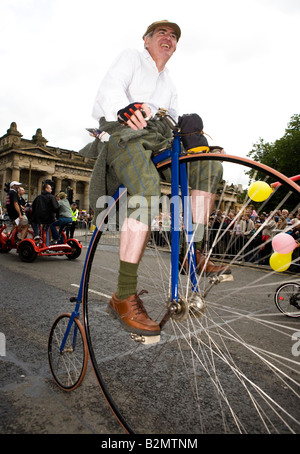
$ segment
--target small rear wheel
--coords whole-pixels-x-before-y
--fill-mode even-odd
[[[87,367],[88,359],[88,351],[83,328],[79,320],[75,317],[71,327],[63,348],[62,344],[69,325],[71,314],[62,314],[54,322],[51,329],[48,342],[48,358],[51,372],[56,383],[63,391],[71,391],[77,388],[83,381]]]
[[[289,317],[296,318],[300,317],[300,283],[290,282],[281,285],[276,290],[274,298],[276,306],[280,312],[284,314]]]
[[[34,261],[35,260],[37,256],[37,252],[35,251],[34,247],[31,242],[25,240],[20,243],[18,250],[19,255],[22,261],[29,263]]]

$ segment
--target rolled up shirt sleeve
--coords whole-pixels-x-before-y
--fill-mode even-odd
[[[103,116],[108,121],[116,121],[118,111],[133,102],[140,102],[148,104],[153,114],[160,108],[166,108],[172,117],[177,119],[177,92],[166,67],[160,74],[153,60],[148,51],[140,52],[133,49],[127,49],[120,54],[110,67],[101,84],[96,97],[93,108],[92,116],[98,120]]]

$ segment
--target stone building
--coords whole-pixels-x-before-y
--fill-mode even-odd
[[[47,141],[43,136],[41,129],[37,129],[36,133],[31,140],[24,139],[22,135],[17,128],[17,124],[13,122],[7,132],[0,139],[0,199],[2,206],[5,206],[5,200],[6,194],[4,190],[6,182],[17,181],[21,182],[25,190],[25,194],[24,198],[31,202],[42,191],[42,182],[45,180],[52,180],[54,184],[54,194],[62,191],[66,192],[71,189],[73,192],[73,201],[77,201],[81,210],[89,210],[88,191],[90,179],[94,163],[94,161],[86,158],[73,151],[47,145]]]
[[[13,122],[7,132],[0,139],[0,201],[3,208],[5,204],[6,193],[4,190],[6,182],[17,181],[21,182],[25,190],[25,194],[24,198],[31,202],[42,191],[42,182],[45,180],[51,180],[54,184],[54,194],[62,191],[67,192],[71,189],[73,192],[72,200],[77,202],[80,210],[90,210],[88,197],[89,183],[95,160],[81,156],[76,152],[46,145],[48,141],[43,137],[41,129],[37,129],[36,133],[31,140],[23,138],[22,134],[17,130],[17,124]],[[220,186],[216,199],[215,205],[219,206],[219,196],[222,192],[222,201],[219,207],[221,210],[238,209],[239,205],[237,201],[237,197],[242,188],[228,187],[224,188],[225,181]],[[169,196],[171,195],[171,189],[170,185],[166,183],[162,183],[162,193]]]

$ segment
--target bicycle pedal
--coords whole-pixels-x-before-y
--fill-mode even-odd
[[[135,341],[144,345],[148,345],[152,344],[157,343],[160,341],[160,335],[152,336],[145,336],[132,333],[130,335],[131,339]]]
[[[209,278],[209,282],[213,285],[213,284],[216,285],[223,282],[227,282],[234,281],[233,275],[231,274],[222,274],[224,275],[214,276]]]
[[[220,283],[223,282],[229,282],[234,281],[234,278],[232,274],[223,274],[218,277]]]

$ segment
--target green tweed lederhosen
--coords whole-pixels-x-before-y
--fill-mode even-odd
[[[117,177],[119,182],[123,184],[127,189],[128,195],[128,216],[134,217],[142,222],[151,226],[151,220],[159,213],[158,201],[161,195],[160,184],[160,177],[151,159],[152,153],[169,146],[172,138],[171,132],[168,126],[165,122],[157,121],[149,121],[143,135],[132,137],[129,141],[125,142],[122,138],[122,130],[112,134],[108,145],[107,164],[113,171]]]
[[[158,200],[161,194],[160,189],[160,177],[151,159],[152,153],[171,146],[172,132],[164,120],[150,120],[146,128],[135,132],[130,128],[122,126],[117,122],[107,122],[102,118],[100,122],[100,129],[109,132],[111,136],[109,142],[105,144],[96,139],[95,144],[90,144],[89,151],[83,150],[84,156],[97,157],[90,184],[90,203],[95,212],[97,198],[104,194],[112,195],[121,183],[127,188],[128,196],[128,216],[133,215],[139,220],[149,225],[158,212],[159,207],[154,202]],[[215,193],[223,172],[222,165],[216,161],[204,161],[200,163],[196,161],[188,165],[189,184],[191,188]],[[170,179],[170,170],[163,174],[168,182]]]

